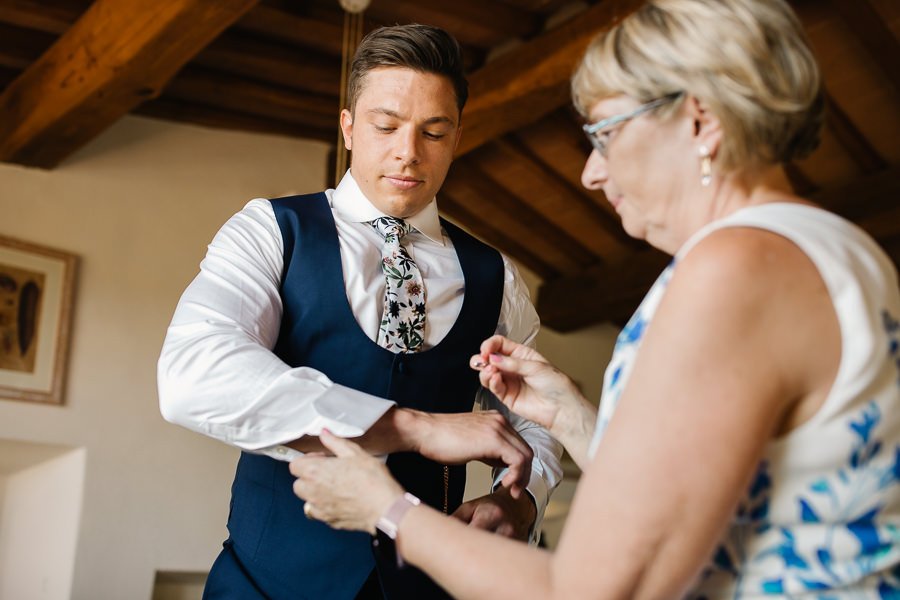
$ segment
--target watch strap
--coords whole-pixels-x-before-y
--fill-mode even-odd
[[[393,540],[396,539],[399,523],[402,518],[409,509],[420,504],[420,499],[407,491],[403,495],[397,498],[382,516],[376,524],[376,528]]]

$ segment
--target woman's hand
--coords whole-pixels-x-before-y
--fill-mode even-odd
[[[337,529],[359,530],[374,534],[376,524],[397,497],[404,493],[403,488],[395,481],[382,461],[370,455],[358,445],[323,430],[319,440],[334,456],[330,457],[319,453],[306,455],[291,462],[290,471],[297,478],[293,485],[294,494],[307,502],[306,513],[308,517],[323,521]]]
[[[511,341],[501,335],[496,335],[482,342],[480,354],[470,358],[470,365],[479,372],[481,384],[492,392],[513,412],[546,428],[563,443],[577,462],[588,446],[596,421],[596,408],[585,399],[573,381],[531,348]]]

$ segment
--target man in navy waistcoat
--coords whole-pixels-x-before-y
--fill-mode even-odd
[[[340,124],[347,149],[352,150],[351,167],[335,190],[271,200],[253,199],[218,231],[198,274],[179,300],[159,361],[160,407],[165,419],[241,448],[228,519],[229,536],[208,577],[204,598],[311,600],[428,600],[448,597],[418,569],[398,566],[393,554],[366,533],[335,530],[304,514],[304,503],[293,494],[288,462],[300,452],[322,451],[318,438],[323,429],[358,442],[370,453],[386,456],[387,465],[403,485],[426,503],[481,528],[535,542],[549,494],[560,479],[560,446],[545,430],[509,414],[481,387],[467,360],[495,332],[529,344],[538,329],[538,319],[514,265],[499,253],[439,217],[435,197],[447,174],[460,134],[460,117],[468,94],[458,43],[439,28],[414,25],[383,28],[368,35],[357,49],[348,81],[348,107],[341,111]],[[386,217],[398,219],[409,229],[399,243],[421,273],[425,300],[407,308],[425,319],[415,347],[399,348],[385,339],[382,320],[399,306],[385,308],[384,236],[372,224]],[[463,504],[466,462],[479,459],[496,467],[493,492]],[[496,410],[472,411],[473,402]]]

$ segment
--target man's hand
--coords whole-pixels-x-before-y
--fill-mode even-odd
[[[518,498],[513,498],[506,488],[500,488],[494,493],[474,499],[461,505],[452,515],[474,527],[494,532],[500,535],[521,540],[527,541],[530,530],[536,518],[536,508],[533,500],[529,494],[523,494]]]
[[[533,450],[498,411],[484,411],[469,413],[430,413],[411,411],[412,421],[404,427],[405,435],[412,440],[413,450],[432,460],[448,464],[463,464],[472,460],[480,460],[492,466],[508,467],[509,471],[501,482],[514,499],[520,498],[530,478]]]

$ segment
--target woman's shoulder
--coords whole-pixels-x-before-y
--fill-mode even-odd
[[[814,336],[816,331],[836,322],[827,283],[813,260],[793,241],[775,232],[754,227],[728,227],[713,231],[700,240],[676,265],[666,294],[677,307],[684,308],[686,303],[691,303],[705,315],[704,322],[718,330],[732,332],[737,343],[743,336],[760,335],[763,339],[780,340],[786,331],[798,339]]]
[[[679,256],[676,276],[703,281],[723,292],[738,293],[747,286],[757,289],[774,284],[784,277],[791,277],[800,272],[817,270],[806,254],[793,240],[775,231],[758,227],[737,225],[715,229],[693,244],[689,251]]]

